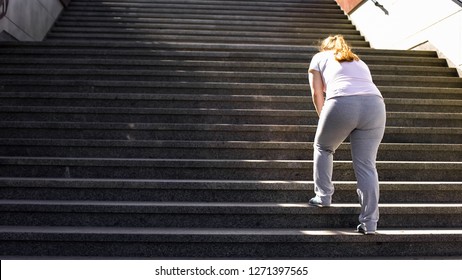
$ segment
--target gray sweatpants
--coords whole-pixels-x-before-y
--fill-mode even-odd
[[[322,200],[323,204],[330,204],[334,190],[334,186],[332,182],[333,162],[333,154],[342,142],[350,135],[350,141],[353,165],[357,182],[357,191],[361,208],[359,222],[365,225],[368,230],[376,230],[379,217],[378,203],[379,199],[379,184],[376,166],[376,157],[379,146],[384,134],[386,119],[385,105],[383,99],[377,96],[365,95],[361,96],[335,97],[326,101],[322,110],[318,124],[314,144],[314,175],[315,192]]]

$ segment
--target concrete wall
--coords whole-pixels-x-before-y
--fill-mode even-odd
[[[336,1],[341,8],[348,14],[351,12],[365,1],[366,0],[336,0]]]
[[[0,38],[13,38],[20,41],[39,41],[43,40],[49,30],[54,23],[64,7],[65,3],[59,0],[0,0],[0,11],[3,9],[7,9],[5,15],[0,20],[0,33],[4,32]]]
[[[352,21],[366,38],[374,48],[400,49],[436,49],[442,57],[446,57],[451,67],[457,67],[460,75],[462,72],[462,7],[453,0],[378,0],[388,11],[390,15],[386,15],[383,11],[374,5],[373,1],[367,1],[352,12],[349,16]]]

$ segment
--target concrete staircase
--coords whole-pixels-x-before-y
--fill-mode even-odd
[[[372,50],[333,0],[252,0],[135,0],[73,0],[44,41],[39,43],[0,43],[0,213],[0,255],[4,258],[370,258],[431,258],[462,257],[462,78],[432,51]],[[311,101],[306,71],[319,39],[335,33],[344,34],[364,61],[369,64],[374,78],[385,98],[388,111],[386,132],[377,163],[381,180],[379,236],[364,236],[354,232],[359,211],[348,143],[343,144],[335,155],[336,192],[333,207],[320,209],[307,206],[307,201],[312,195],[312,146],[317,120]]]

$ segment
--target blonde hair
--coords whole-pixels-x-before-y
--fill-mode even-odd
[[[359,56],[352,52],[351,47],[347,43],[342,35],[336,35],[334,36],[330,36],[323,40],[320,45],[319,50],[322,51],[334,51],[334,56],[337,61],[342,62],[346,62],[344,61],[350,62],[355,60],[357,61],[359,60]]]

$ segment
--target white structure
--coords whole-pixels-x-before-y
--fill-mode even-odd
[[[460,75],[462,74],[462,6],[458,4],[453,0],[377,0],[389,13],[388,16],[370,0],[368,0],[350,14],[350,18],[360,31],[366,38],[374,48],[401,49],[428,49],[437,50],[440,56],[447,59],[451,67],[457,67]]]
[[[47,33],[54,23],[64,7],[62,1],[58,0],[0,0],[0,28],[0,32],[4,38],[8,36],[20,41],[39,41],[43,40]]]

